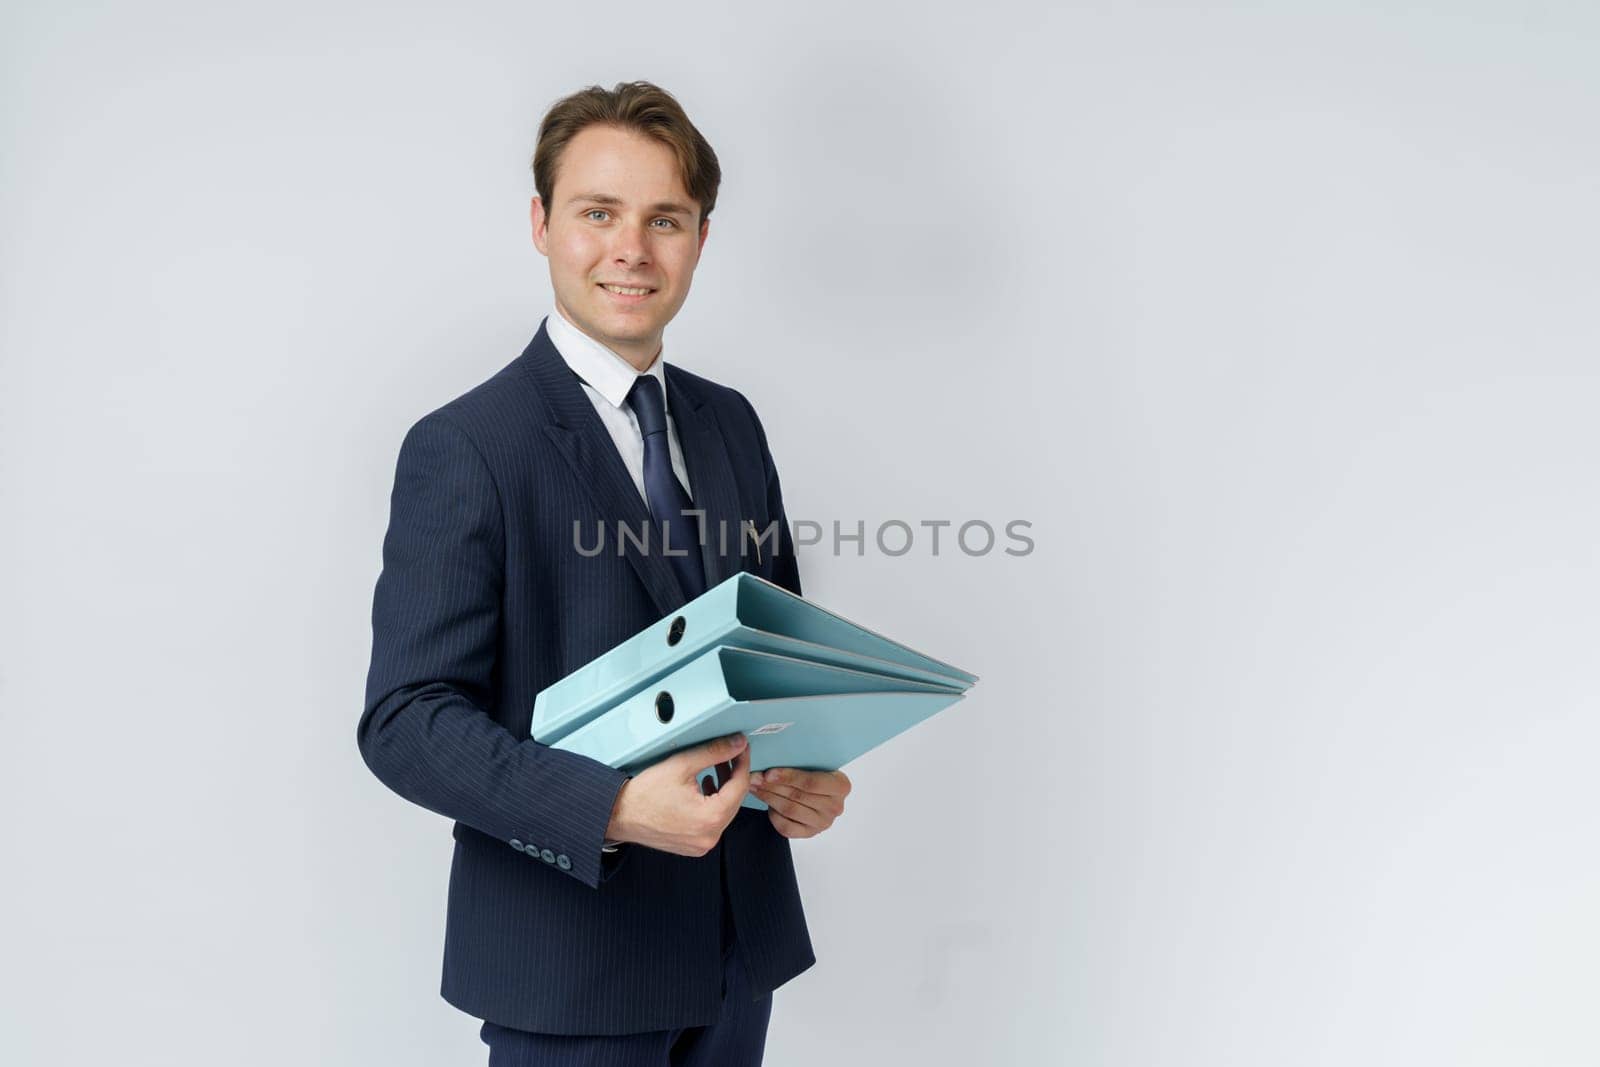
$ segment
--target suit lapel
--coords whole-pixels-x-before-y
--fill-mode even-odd
[[[690,481],[694,506],[705,512],[705,535],[702,554],[708,590],[739,570],[739,552],[743,537],[735,482],[726,444],[711,409],[697,393],[685,374],[670,364],[664,367],[669,389],[669,408],[677,429]]]
[[[687,602],[667,560],[659,551],[641,552],[631,541],[620,537],[614,523],[621,521],[634,530],[653,525],[648,511],[609,434],[575,376],[553,346],[542,324],[523,356],[553,419],[544,428],[589,495],[606,529],[606,539],[616,538],[661,615],[669,615]],[[649,544],[657,548],[660,531],[654,531]]]

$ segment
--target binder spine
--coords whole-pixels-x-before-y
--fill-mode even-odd
[[[736,615],[737,582],[732,578],[545,689],[536,695],[532,720],[533,738],[549,744],[591,721],[599,713],[662,678],[687,657],[698,655],[713,646]]]
[[[732,703],[723,674],[720,647],[695,657],[689,664],[661,678],[596,719],[576,729],[554,743],[553,747],[574,751],[624,770],[672,735],[683,733],[707,713]]]

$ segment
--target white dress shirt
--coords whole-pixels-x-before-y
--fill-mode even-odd
[[[546,316],[545,325],[548,336],[563,359],[581,380],[583,389],[610,435],[642,498],[648,503],[644,481],[644,445],[637,418],[625,401],[639,373],[630,363],[574,326],[557,310]],[[672,467],[679,481],[693,499],[676,427],[667,397],[663,358],[664,347],[645,373],[655,377],[661,386],[666,412],[667,436]]]

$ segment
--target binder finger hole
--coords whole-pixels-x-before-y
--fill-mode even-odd
[[[667,637],[667,642],[669,646],[675,646],[682,638],[686,628],[686,621],[681,615],[672,620],[669,626],[669,631]]]
[[[655,701],[656,716],[661,723],[666,724],[671,723],[674,713],[674,704],[670,692],[662,691],[657,694]]]

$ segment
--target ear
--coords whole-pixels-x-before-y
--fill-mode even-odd
[[[709,217],[701,219],[699,230],[697,253],[697,257],[703,250],[709,231]]]
[[[548,255],[547,247],[548,235],[548,221],[542,200],[539,196],[535,195],[531,200],[530,209],[530,219],[533,243],[541,254]]]

